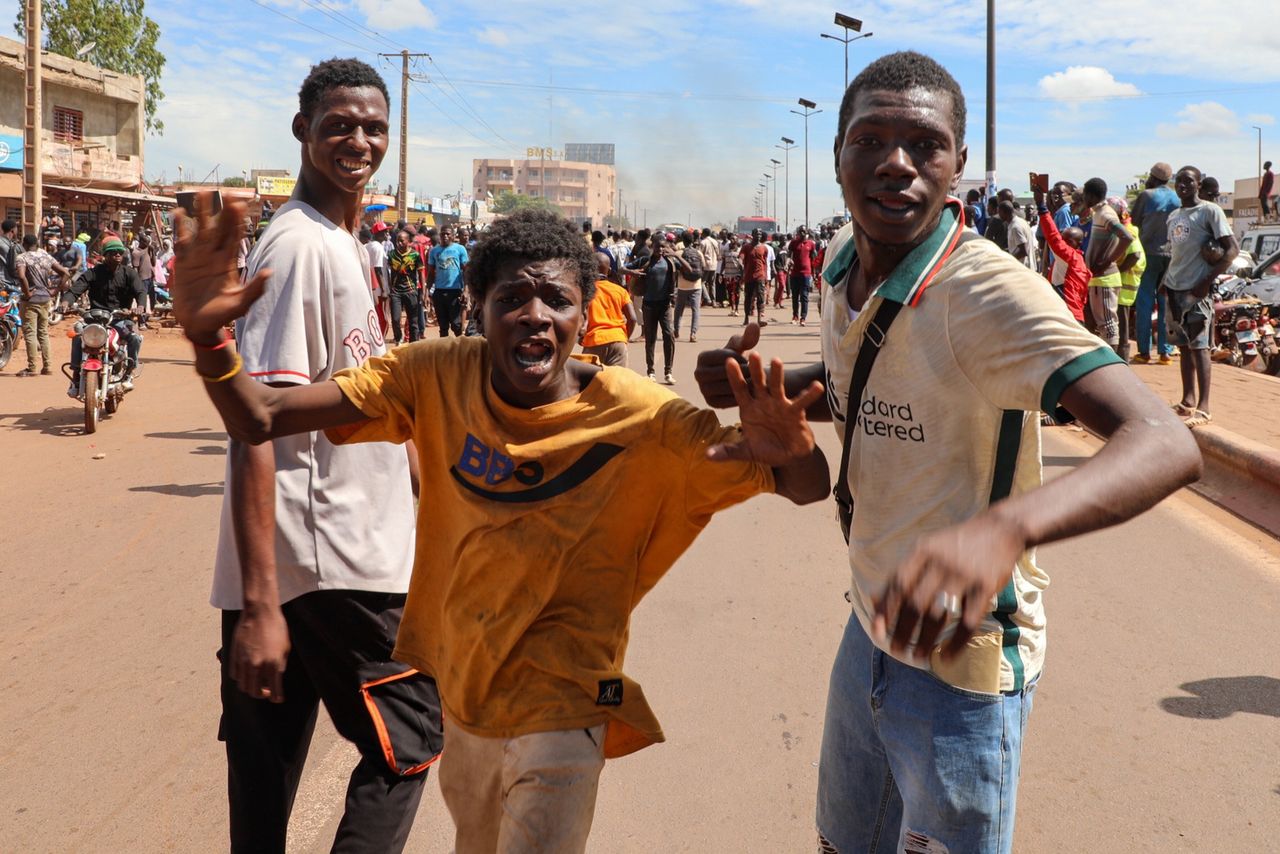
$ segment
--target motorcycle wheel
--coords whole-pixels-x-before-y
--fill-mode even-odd
[[[104,405],[105,413],[108,415],[113,415],[118,410],[118,406],[121,399],[113,394],[108,394],[105,399]]]
[[[90,371],[85,373],[84,378],[85,397],[84,401],[84,425],[86,434],[96,433],[99,419],[98,394],[100,378],[98,373]]]
[[[13,340],[12,335],[7,323],[0,321],[0,370],[3,370],[11,358],[13,347]]]

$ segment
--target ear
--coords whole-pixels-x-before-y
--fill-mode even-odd
[[[967,163],[968,149],[968,145],[962,145],[957,154],[957,171],[954,173],[951,186],[952,194],[956,191],[963,176]]]
[[[299,111],[292,120],[291,129],[293,135],[297,141],[305,143],[309,122],[307,117]]]

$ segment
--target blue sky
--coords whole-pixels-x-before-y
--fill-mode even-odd
[[[831,23],[834,10],[860,18],[873,36],[850,45],[850,75],[883,53],[912,48],[935,56],[958,78],[968,98],[970,162],[966,177],[981,178],[984,164],[985,2],[857,2],[841,7],[808,0],[686,3],[656,0],[641,4],[400,0],[233,0],[214,5],[152,0],[147,12],[160,23],[167,64],[161,113],[167,132],[147,143],[147,177],[205,176],[217,165],[224,178],[255,167],[296,168],[297,150],[288,130],[298,86],[313,62],[333,56],[357,56],[381,67],[399,110],[399,59],[381,61],[375,54],[405,49],[432,54],[413,68],[419,79],[410,90],[410,189],[434,196],[470,188],[471,158],[521,156],[526,147],[581,142],[614,142],[624,202],[641,201],[651,224],[668,221],[721,222],[752,211],[755,192],[783,135],[803,143],[804,121],[789,111],[805,96],[825,111],[809,121],[809,208],[814,221],[840,208],[830,150],[843,80],[843,46],[818,35],[839,32]],[[1001,183],[1021,187],[1030,169],[1081,182],[1097,174],[1117,189],[1158,160],[1198,165],[1230,191],[1233,180],[1256,175],[1256,125],[1263,129],[1264,159],[1280,160],[1280,44],[1261,22],[1277,19],[1267,0],[1236,0],[1229,14],[1207,20],[1208,5],[1190,0],[1075,0],[1069,4],[998,0],[998,175]],[[794,224],[804,211],[804,146],[790,152],[790,216]],[[395,183],[395,140],[376,181]],[[778,216],[784,210],[784,173],[778,170]]]

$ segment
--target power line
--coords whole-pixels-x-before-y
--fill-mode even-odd
[[[417,80],[410,76],[410,86],[432,106],[438,114],[443,116],[462,130],[484,145],[489,146],[494,144],[493,140],[483,138],[477,134],[470,128],[461,123],[448,112],[443,109],[428,93],[417,85]]]
[[[357,44],[327,32],[319,28],[306,23],[273,7],[259,0],[250,0],[255,4],[283,18],[328,38],[347,45],[365,53],[376,53],[376,50],[371,49],[367,46]]]
[[[322,0],[301,0],[306,4],[339,23],[356,27],[371,36],[400,51],[403,47],[380,33],[353,19],[327,4]]]
[[[446,90],[436,83],[428,76],[410,76],[417,82],[426,83],[433,86],[465,114],[474,119],[492,134],[495,139],[500,140],[503,144],[518,148],[519,146],[504,137],[490,126],[486,121],[473,111],[469,110]]]
[[[428,55],[427,59],[435,68],[439,74],[467,105],[470,109],[470,104],[466,97],[452,82],[436,60],[432,57]],[[473,116],[485,127],[498,138],[504,140],[508,144],[516,146],[491,127],[478,112],[471,108],[470,110]]]

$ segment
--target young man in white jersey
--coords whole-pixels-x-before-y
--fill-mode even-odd
[[[403,848],[423,791],[427,769],[443,746],[436,684],[390,657],[403,610],[413,558],[414,510],[409,458],[404,449],[385,442],[340,449],[316,431],[257,446],[231,441],[211,604],[222,610],[222,718],[219,736],[227,745],[231,851],[284,851],[289,817],[321,700],[339,733],[361,751],[347,789],[344,815],[332,846],[335,851],[398,851]],[[387,145],[387,87],[374,69],[356,60],[329,60],[314,67],[302,87],[291,131],[302,147],[298,186],[248,258],[248,277],[272,271],[264,297],[239,321],[236,340],[247,371],[259,382],[277,386],[314,384],[385,352],[384,334],[372,301],[369,254],[356,238],[363,189],[382,161]]]

